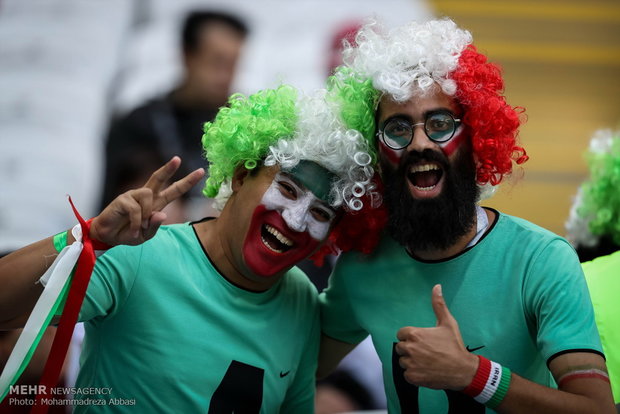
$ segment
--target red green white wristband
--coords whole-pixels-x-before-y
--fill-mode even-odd
[[[472,381],[462,392],[472,397],[478,402],[485,405],[490,408],[494,408],[498,406],[506,396],[509,386],[511,377],[511,373],[510,369],[479,355],[476,356],[480,359],[478,369]]]
[[[60,253],[67,245],[67,241],[68,231],[64,231],[53,236],[53,244],[57,252]],[[107,251],[107,250],[112,247],[104,243],[92,240],[95,256],[98,257]],[[77,223],[71,230],[73,236],[76,241],[80,243],[82,242],[82,229],[80,223]],[[45,287],[52,273],[47,272],[37,281],[44,287]],[[94,217],[86,221],[89,225],[93,221]]]

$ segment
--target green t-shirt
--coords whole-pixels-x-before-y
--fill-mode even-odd
[[[385,237],[373,255],[347,254],[340,258],[327,290],[321,294],[323,332],[330,337],[349,343],[357,343],[370,334],[383,366],[384,380],[390,413],[410,412],[431,413],[446,413],[450,404],[451,412],[484,413],[485,407],[461,393],[417,387],[405,382],[394,349],[397,331],[404,326],[431,327],[437,324],[431,303],[431,292],[434,285],[440,283],[449,309],[459,324],[464,342],[469,350],[506,366],[521,376],[547,386],[555,386],[546,364],[554,355],[569,350],[590,350],[601,353],[601,346],[584,277],[575,252],[565,240],[524,220],[497,213],[498,218],[488,233],[474,246],[451,258],[440,261],[426,262],[414,259],[393,239]]]
[[[80,315],[85,324],[86,333],[77,387],[111,387],[111,395],[86,395],[81,398],[106,398],[108,407],[78,407],[77,412],[121,412],[218,413],[222,412],[271,413],[312,413],[319,332],[317,290],[299,269],[293,268],[267,292],[255,293],[236,287],[221,276],[204,251],[191,225],[181,224],[162,227],[154,238],[139,246],[117,246],[98,258]]]
[[[582,264],[594,309],[596,322],[600,335],[602,344],[607,358],[606,362],[609,373],[615,403],[620,405],[620,307],[618,299],[620,292],[620,250],[610,255],[604,256]]]

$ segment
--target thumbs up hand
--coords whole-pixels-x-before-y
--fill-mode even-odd
[[[397,332],[397,337],[400,342],[396,346],[396,352],[400,355],[399,364],[405,370],[404,377],[409,383],[419,386],[436,389],[442,389],[461,390],[470,384],[477,370],[478,364],[478,359],[475,355],[468,352],[463,342],[457,322],[450,312],[442,295],[441,285],[435,285],[432,291],[432,306],[437,319],[437,325],[431,328],[403,327]]]

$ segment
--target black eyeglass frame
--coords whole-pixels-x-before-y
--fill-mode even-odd
[[[436,111],[433,111],[426,114],[424,122],[412,123],[402,117],[395,116],[387,120],[375,135],[382,140],[389,148],[396,150],[400,150],[409,146],[413,139],[414,135],[414,130],[416,126],[423,125],[425,134],[431,141],[439,143],[444,143],[452,139],[457,130],[462,125],[462,119],[456,118],[450,111],[444,110],[440,110]],[[410,136],[408,142],[402,146],[397,146],[391,145],[385,138],[384,130],[387,125],[396,121],[404,122],[409,126]],[[427,125],[431,117],[439,114],[443,114],[449,116],[452,120],[453,124],[453,128],[450,134],[445,135],[440,138],[433,138],[429,133],[429,129]]]

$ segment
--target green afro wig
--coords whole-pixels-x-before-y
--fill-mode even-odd
[[[203,190],[203,194],[208,197],[215,197],[218,193],[223,182],[231,178],[237,165],[244,165],[249,169],[253,169],[266,157],[270,146],[281,138],[292,137],[296,127],[297,119],[296,109],[297,91],[290,86],[284,85],[276,89],[264,90],[247,97],[240,94],[233,95],[228,99],[229,106],[221,109],[213,121],[205,123],[202,143],[205,154],[209,162],[209,177]]]
[[[590,178],[581,185],[574,203],[566,226],[567,230],[567,237],[573,244],[588,247],[594,246],[600,237],[607,236],[620,246],[620,131],[598,130],[591,140],[589,149],[586,156],[589,166]]]

